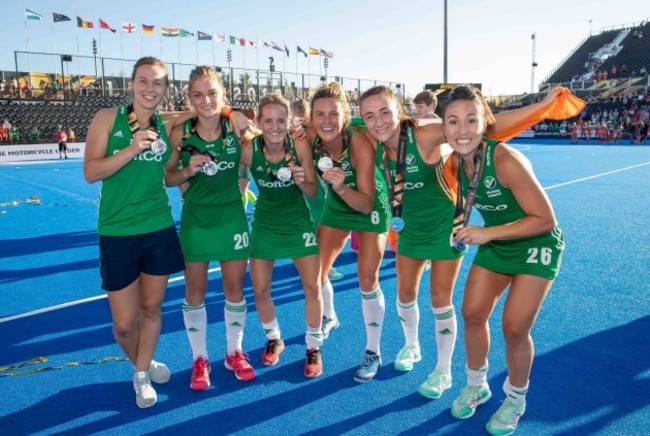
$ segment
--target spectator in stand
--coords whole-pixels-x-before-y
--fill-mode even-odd
[[[602,80],[608,80],[608,73],[605,69],[605,71],[603,71]]]
[[[51,98],[55,99],[58,98],[59,91],[60,87],[58,80],[53,81],[50,86],[51,90]]]
[[[67,137],[68,135],[68,142],[75,142],[76,138],[76,135],[71,126],[68,130]]]
[[[426,90],[416,95],[413,101],[415,105],[416,109],[416,119],[441,119],[435,112],[438,102],[436,95],[432,91]]]
[[[65,159],[68,159],[67,154],[67,135],[65,131],[61,125],[57,126],[57,132],[55,136],[55,139],[58,144],[59,156],[61,160],[63,154],[65,157]]]
[[[646,67],[645,66],[641,68],[639,72],[644,78],[646,78],[648,74]]]
[[[610,71],[611,71],[611,76],[612,78],[616,77],[618,71],[615,65],[613,65]]]
[[[36,126],[34,126],[30,134],[30,138],[32,142],[39,142],[40,140],[40,132]]]
[[[622,77],[626,77],[628,72],[628,68],[627,68],[626,64],[623,64],[620,69],[620,72]]]
[[[28,80],[25,84],[23,88],[23,92],[25,97],[28,98],[32,98],[33,94],[32,92],[32,88],[31,81]]]
[[[603,79],[603,72],[599,70],[597,76],[597,80],[600,81]]]
[[[17,126],[15,125],[10,128],[8,133],[9,135],[9,140],[12,142],[18,142],[20,139],[20,132]]]
[[[11,76],[10,79],[10,85],[11,93],[13,97],[18,97],[18,82],[15,76]]]
[[[636,143],[640,145],[644,145],[647,137],[648,132],[649,124],[646,120],[646,122],[640,121],[638,128],[637,142]]]

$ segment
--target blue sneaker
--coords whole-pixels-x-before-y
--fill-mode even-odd
[[[476,410],[477,406],[486,402],[491,398],[491,391],[487,385],[481,386],[468,386],[463,389],[459,397],[452,403],[451,412],[452,416],[458,419],[467,419],[473,416]]]
[[[500,436],[511,435],[515,430],[519,420],[525,411],[526,407],[525,403],[521,404],[516,402],[510,398],[506,398],[500,407],[487,424],[486,429],[491,435]]]
[[[377,354],[367,349],[361,364],[359,368],[355,373],[354,377],[354,381],[360,383],[364,383],[373,379],[377,375],[378,371],[381,366],[381,357]]]
[[[341,280],[345,277],[344,276],[343,274],[338,272],[333,266],[329,271],[328,274],[328,279],[331,281],[336,281]]]
[[[338,329],[337,328],[341,325],[336,317],[332,318],[329,318],[324,316],[323,315],[321,331],[322,330],[323,339],[327,339],[332,330]]]

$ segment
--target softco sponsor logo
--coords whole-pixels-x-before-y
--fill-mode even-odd
[[[293,179],[284,182],[279,180],[271,181],[273,182],[262,180],[263,179],[258,179],[256,184],[260,187],[267,188],[279,188],[288,187],[294,184],[294,183]]]
[[[418,182],[414,183],[410,182],[405,182],[404,186],[406,190],[409,190],[420,189],[424,187],[424,183],[422,182]]]
[[[507,204],[495,205],[497,206],[489,205],[485,205],[477,203],[473,204],[478,210],[494,212],[492,211],[503,211],[508,209],[508,205]]]
[[[221,170],[231,169],[235,167],[235,162],[231,162],[221,161],[217,163],[218,169]]]
[[[155,154],[150,150],[145,150],[145,151],[138,155],[133,158],[134,161],[145,161],[149,162],[150,161],[161,162],[163,156],[159,156]],[[114,155],[120,151],[121,150],[114,150],[113,153]]]

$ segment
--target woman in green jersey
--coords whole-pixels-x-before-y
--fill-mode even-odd
[[[435,335],[437,350],[437,363],[435,369],[419,387],[418,392],[425,397],[435,399],[451,386],[451,361],[457,335],[457,319],[452,302],[453,290],[464,252],[451,245],[451,234],[455,211],[455,178],[450,176],[449,165],[445,164],[451,151],[447,145],[442,125],[438,122],[417,127],[404,113],[399,99],[389,87],[377,86],[364,92],[360,98],[361,115],[376,146],[376,163],[394,189],[393,211],[401,209],[401,215],[396,217],[402,220],[403,228],[399,234],[396,263],[398,290],[396,305],[405,338],[405,344],[396,356],[394,367],[400,371],[410,371],[421,358],[418,329],[420,315],[417,300],[420,282],[427,260],[431,260],[430,279],[431,303],[435,321]],[[557,97],[559,93],[553,90],[543,102],[520,109],[501,113],[495,133],[511,127]],[[400,175],[396,177],[398,164]]]
[[[242,350],[242,341],[247,312],[247,307],[243,292],[243,286],[249,252],[249,231],[238,182],[241,148],[236,135],[231,131],[229,123],[220,114],[223,107],[224,89],[220,76],[213,67],[199,66],[191,72],[188,85],[190,102],[197,116],[173,129],[170,137],[173,148],[171,156],[166,165],[165,181],[168,186],[176,186],[188,181],[188,187],[184,192],[180,231],[180,240],[185,260],[186,295],[183,304],[183,318],[193,357],[190,386],[194,390],[204,390],[210,386],[210,365],[206,342],[208,322],[205,301],[208,284],[208,266],[211,261],[220,261],[223,291],[225,296],[224,317],[226,328],[226,354],[224,364],[240,381],[251,381],[256,375]]]
[[[316,178],[310,146],[303,133],[303,139],[295,140],[289,135],[289,102],[277,93],[261,98],[258,114],[258,126],[263,133],[253,138],[251,147],[245,147],[242,151],[242,160],[251,170],[252,177],[258,188],[259,193],[253,218],[251,236],[251,275],[257,310],[267,337],[267,343],[262,356],[262,363],[267,366],[277,364],[284,345],[271,294],[272,271],[276,260],[291,258],[299,273],[305,295],[305,312],[307,327],[305,338],[307,350],[304,374],[308,377],[316,377],[322,374],[320,347],[322,340],[321,326],[322,306],[319,275],[320,271],[319,252],[317,241],[305,196],[313,198],[317,194]]]
[[[161,309],[169,274],[183,270],[184,266],[182,254],[172,217],[170,203],[163,185],[164,166],[171,154],[168,135],[174,123],[183,121],[174,115],[159,115],[155,109],[164,97],[168,84],[167,68],[160,60],[148,57],[137,60],[132,73],[133,104],[126,106],[102,109],[95,116],[88,132],[84,161],[84,176],[89,183],[101,181],[98,227],[102,286],[107,291],[113,322],[113,332],[117,342],[135,367],[133,382],[138,406],[144,408],[154,405],[158,397],[150,382],[164,383],[170,379],[170,373],[166,366],[152,360],[161,329]]]
[[[381,365],[380,341],[385,311],[385,301],[379,282],[379,269],[385,248],[389,213],[386,192],[382,177],[374,166],[372,145],[364,135],[350,129],[350,110],[343,91],[337,83],[331,83],[320,88],[313,97],[311,103],[311,125],[314,133],[313,148],[322,179],[327,183],[326,201],[318,230],[318,236],[321,259],[321,275],[324,306],[323,331],[325,337],[340,325],[333,306],[333,288],[328,278],[327,273],[344,246],[351,231],[357,231],[359,238],[358,275],[362,301],[362,310],[367,338],[364,357],[361,365],[354,375],[354,380],[361,383],[371,380],[375,377]]]
[[[468,215],[472,204],[480,213],[485,223],[484,227],[467,225],[456,233],[455,238],[459,243],[479,246],[466,283],[462,310],[465,327],[468,385],[454,402],[451,411],[456,418],[465,419],[473,415],[477,406],[487,401],[492,396],[487,383],[488,355],[490,340],[488,320],[505,289],[510,287],[503,310],[502,327],[506,345],[507,376],[503,386],[507,398],[487,424],[487,431],[495,435],[513,434],[525,409],[525,401],[534,354],[534,347],[530,333],[541,306],[559,270],[564,246],[563,237],[548,198],[534,175],[530,162],[524,155],[504,143],[487,139],[483,136],[494,122],[491,110],[479,90],[468,85],[453,89],[443,107],[444,128],[450,145],[460,157],[459,172],[461,189],[467,200],[464,214]]]

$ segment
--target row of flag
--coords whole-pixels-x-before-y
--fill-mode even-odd
[[[290,51],[286,44],[282,46],[273,41],[271,43],[261,40],[255,41],[244,38],[223,34],[214,34],[197,31],[196,37],[200,41],[213,41],[228,43],[245,47],[248,46],[256,48],[268,48],[285,52],[286,56],[290,56]],[[160,27],[160,33],[162,37],[194,37],[195,33],[185,29],[176,27],[172,28],[168,27]],[[333,53],[322,49],[310,47],[306,50],[297,45],[296,47],[297,53],[301,53],[306,57],[309,55],[321,55],[329,58],[333,58]],[[43,15],[26,8],[25,11],[25,16],[27,20],[35,20],[39,21],[44,20]],[[52,19],[53,23],[58,23],[72,21],[71,18],[63,14],[52,12]],[[85,20],[77,15],[77,27],[95,29],[94,22]],[[121,31],[124,33],[135,33],[138,27],[133,23],[121,23]],[[142,24],[141,29],[141,34],[150,35],[156,33],[155,26]],[[116,34],[117,29],[113,28],[106,22],[99,18],[98,23],[100,29],[106,29]]]

